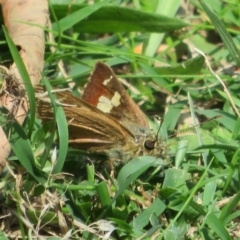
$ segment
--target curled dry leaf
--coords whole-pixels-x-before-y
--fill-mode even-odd
[[[7,0],[3,0],[1,1],[4,23],[13,41],[20,49],[20,55],[24,63],[30,77],[32,84],[35,85],[39,83],[44,63],[44,53],[45,49],[44,30],[39,26],[46,27],[49,21],[48,10],[48,0],[42,0],[37,1],[27,0],[23,1]],[[15,117],[18,116],[17,120],[20,124],[24,121],[28,107],[25,97],[25,92],[22,86],[24,79],[22,79],[15,63],[13,63],[7,71],[5,80],[0,98],[0,105],[6,107]],[[0,174],[10,151],[10,145],[6,136],[2,129],[0,127]]]

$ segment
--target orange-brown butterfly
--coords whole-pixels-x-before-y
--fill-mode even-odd
[[[69,91],[64,91],[56,92],[58,103],[62,105],[69,124],[69,144],[80,149],[86,150],[90,153],[106,155],[110,160],[126,162],[135,157],[145,155],[160,157],[164,156],[166,151],[167,145],[156,138],[156,134],[149,128],[148,122],[145,116],[138,106],[130,97],[110,67],[102,62],[98,62],[93,72],[81,98],[76,97]],[[41,119],[45,120],[53,118],[51,106],[45,98],[38,98],[38,114]]]

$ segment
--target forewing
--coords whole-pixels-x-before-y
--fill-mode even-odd
[[[91,149],[93,152],[96,148],[100,153],[102,149],[106,150],[115,147],[119,148],[125,146],[129,142],[134,143],[134,135],[127,129],[119,123],[113,118],[107,115],[101,111],[90,105],[81,99],[74,96],[68,91],[64,91],[62,92],[58,92],[56,93],[58,101],[57,103],[62,105],[68,122],[69,122],[69,139],[71,144],[78,147],[82,149]],[[51,106],[48,98],[38,98],[37,105],[38,114],[41,119],[45,120],[53,119],[53,115]]]
[[[82,97],[82,99],[91,105],[99,109],[103,112],[113,117],[119,121],[126,126],[126,122],[131,122],[135,123],[144,127],[148,127],[148,123],[144,114],[140,109],[138,105],[132,100],[110,67],[105,64],[101,62],[98,62],[95,67],[95,69],[92,74],[89,81],[84,90]]]

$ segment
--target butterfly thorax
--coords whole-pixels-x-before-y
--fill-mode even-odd
[[[125,163],[131,160],[136,157],[141,156],[152,156],[165,159],[168,147],[165,141],[159,140],[161,139],[156,139],[156,133],[154,133],[151,129],[137,125],[133,123],[133,125],[130,129],[133,137],[129,138],[127,138],[125,144],[123,145],[119,144],[119,145],[114,144],[111,148],[104,152],[103,154],[106,155],[116,164],[119,162],[121,162]],[[96,149],[89,149],[90,152],[95,152]],[[128,127],[132,125],[128,124]]]

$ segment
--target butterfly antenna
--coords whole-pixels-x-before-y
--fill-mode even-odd
[[[180,130],[173,134],[169,136],[169,138],[173,138],[177,136],[177,135],[188,131],[193,129],[197,127],[200,127],[206,123],[221,117],[223,116],[219,115],[214,117],[213,117],[202,122],[198,124],[191,127],[185,128],[187,129]]]
[[[158,136],[163,123],[163,119],[161,117],[157,116],[155,116],[155,117],[159,123],[159,127],[157,133],[156,132],[156,137],[155,142],[158,142]]]

